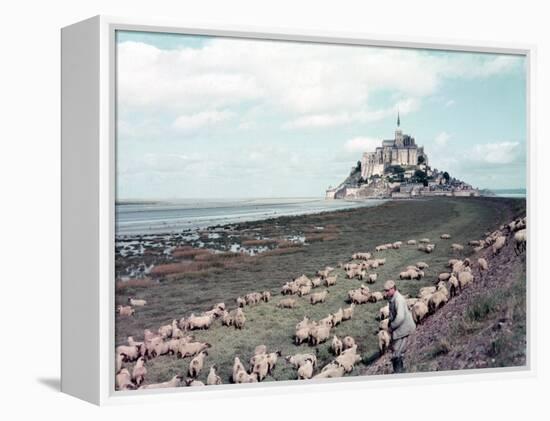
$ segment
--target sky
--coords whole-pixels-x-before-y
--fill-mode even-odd
[[[247,198],[252,197],[323,197],[326,189],[342,182],[365,151],[372,151],[385,139],[393,138],[399,110],[403,132],[414,137],[418,146],[424,146],[431,166],[480,188],[526,188],[526,64],[523,56],[427,50],[306,43],[124,31],[117,31],[117,199]]]

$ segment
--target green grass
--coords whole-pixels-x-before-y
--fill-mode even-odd
[[[317,320],[350,304],[345,302],[348,290],[359,287],[362,281],[345,279],[344,272],[339,270],[338,284],[331,287],[325,304],[309,305],[309,297],[297,298],[298,306],[293,309],[278,309],[275,304],[281,299],[280,288],[283,283],[303,273],[309,276],[326,266],[348,261],[353,252],[373,250],[377,244],[429,237],[437,246],[433,254],[426,254],[417,250],[415,246],[403,245],[402,249],[377,252],[376,257],[385,257],[388,263],[373,272],[379,273],[377,283],[368,286],[373,290],[381,290],[386,279],[394,279],[402,293],[415,295],[420,287],[432,284],[451,257],[465,257],[472,253],[470,246],[462,253],[452,253],[448,247],[455,242],[466,245],[469,240],[482,238],[484,232],[501,224],[507,207],[515,205],[513,200],[480,198],[472,199],[437,198],[428,200],[389,202],[381,206],[297,217],[283,217],[276,220],[246,223],[240,228],[255,229],[276,233],[281,226],[287,231],[304,232],[307,227],[334,225],[340,234],[332,240],[315,242],[299,249],[297,253],[267,256],[256,259],[234,268],[142,286],[137,286],[118,291],[116,297],[117,304],[126,302],[128,296],[133,295],[147,300],[147,306],[136,309],[135,317],[116,317],[116,345],[124,343],[129,335],[141,340],[145,328],[156,331],[158,327],[185,316],[207,310],[215,303],[222,301],[230,308],[235,308],[235,297],[254,291],[270,290],[273,295],[272,302],[245,308],[246,324],[241,331],[222,326],[217,320],[210,330],[194,332],[197,339],[213,345],[206,360],[205,367],[199,378],[204,381],[210,364],[216,364],[224,382],[228,381],[235,355],[247,362],[257,344],[264,344],[271,350],[279,350],[285,355],[301,352],[317,352],[320,367],[334,359],[329,350],[330,340],[315,348],[307,345],[295,346],[293,342],[294,327],[305,315]],[[372,361],[377,355],[378,311],[386,302],[356,306],[354,318],[335,328],[333,333],[341,337],[350,335],[355,338],[365,362]],[[166,381],[177,372],[186,371],[189,360],[165,356],[147,362],[148,373],[146,382]],[[423,281],[399,280],[398,275],[405,267],[422,260],[430,265]],[[272,375],[265,381],[295,379],[296,371],[281,358]],[[451,233],[452,240],[439,240],[441,233]],[[480,304],[478,312],[481,316],[487,307]],[[499,352],[501,344],[495,344],[495,352]],[[357,367],[351,374],[357,374]]]

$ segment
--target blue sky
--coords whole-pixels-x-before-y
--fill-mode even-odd
[[[318,44],[119,31],[117,41],[117,198],[122,199],[140,199],[323,196],[326,187],[340,183],[364,152],[372,150],[385,138],[392,138],[399,109],[403,131],[415,137],[417,144],[424,146],[432,167],[449,171],[452,175],[480,188],[524,188],[526,173],[526,90],[524,57],[504,55]]]

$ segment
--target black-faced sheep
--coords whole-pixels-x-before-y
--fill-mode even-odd
[[[287,356],[286,355],[285,360],[291,364],[296,368],[298,368],[304,364],[308,361],[311,361],[314,368],[317,366],[317,359],[316,355],[309,353],[305,353],[303,354],[296,354],[292,356]]]
[[[271,292],[269,291],[263,291],[262,294],[262,300],[265,302],[269,302],[271,298]]]
[[[128,298],[128,302],[129,302],[131,306],[144,306],[148,303],[146,302],[148,301],[141,299],[130,298],[132,297]]]
[[[132,374],[132,379],[134,383],[138,386],[139,386],[143,383],[147,370],[144,365],[145,361],[143,357],[139,357],[133,369]]]
[[[181,343],[176,355],[180,358],[184,358],[189,356],[193,356],[211,347],[210,343],[200,342],[191,342],[182,344]]]
[[[136,387],[132,382],[132,378],[128,369],[124,368],[120,370],[120,371],[116,376],[116,381],[118,390],[132,390],[136,388]]]
[[[351,348],[356,345],[356,343],[353,337],[349,336],[347,336],[342,339],[342,341],[344,349],[348,349]]]
[[[518,255],[522,253],[522,252],[526,250],[527,238],[527,233],[526,229],[521,229],[514,234],[514,250],[517,256]]]
[[[183,375],[176,375],[169,381],[164,382],[160,383],[144,385],[139,388],[141,389],[148,389],[169,388],[178,387],[180,386],[183,379]]]

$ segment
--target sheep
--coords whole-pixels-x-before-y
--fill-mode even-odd
[[[266,359],[268,366],[268,373],[271,374],[277,363],[278,359],[282,354],[280,350],[277,350],[277,351],[267,354]]]
[[[418,298],[422,299],[422,298],[430,295],[437,291],[435,286],[430,286],[432,287],[426,287],[420,288],[419,292],[417,296]]]
[[[310,332],[310,327],[305,327],[297,329],[296,329],[294,337],[295,341],[295,344],[298,345],[303,344],[301,343],[306,342],[309,340]]]
[[[158,334],[164,339],[171,337],[172,333],[172,324],[168,324],[170,325],[165,325],[161,326],[158,330]],[[193,314],[192,317],[194,316]]]
[[[420,270],[416,269],[416,270],[412,268],[402,272],[399,274],[400,279],[420,279],[424,276],[424,272]]]
[[[386,258],[377,258],[374,263],[375,263],[380,266],[384,265],[386,262]]]
[[[323,368],[321,372],[313,377],[313,379],[325,378],[329,378],[342,377],[344,374],[344,367],[334,362],[331,362]]]
[[[332,314],[333,320],[333,326],[336,326],[340,324],[343,320],[343,309],[341,308],[339,308],[339,310]]]
[[[294,280],[295,284],[300,287],[301,286],[311,286],[311,281],[308,277],[303,274],[302,275]]]
[[[177,356],[180,358],[184,358],[188,356],[193,356],[211,347],[210,343],[202,342],[190,342],[181,344],[179,348],[178,347]]]
[[[499,253],[506,243],[506,237],[504,236],[498,236],[495,241],[493,245],[492,244],[492,249],[493,255],[495,255]]]
[[[449,278],[448,283],[448,287],[450,293],[450,297],[452,297],[456,296],[457,292],[457,289],[459,289],[459,282],[457,277],[454,274]]]
[[[304,361],[306,362],[300,366],[299,367],[297,372],[298,380],[307,379],[311,379],[311,378],[313,374],[313,365],[312,361],[308,359],[308,360]]]
[[[144,344],[144,342],[139,342],[134,340],[132,336],[129,336],[127,339],[128,345],[131,346],[138,346],[138,347]]]
[[[401,241],[397,241],[392,244],[392,248],[395,249],[400,249],[403,243]]]
[[[254,350],[254,355],[266,354],[267,352],[267,346],[263,344],[256,346]]]
[[[314,293],[310,295],[310,302],[311,304],[324,303],[329,292],[329,290],[328,289],[321,292]]]
[[[371,293],[369,297],[369,302],[373,302],[375,303],[384,299],[384,296],[382,292],[378,291]]]
[[[353,337],[349,336],[347,336],[342,339],[342,341],[344,350],[354,347],[356,343]]]
[[[135,314],[135,309],[130,306],[125,306],[119,305],[117,309],[117,312],[122,316],[131,316]]]
[[[253,373],[249,374],[245,371],[239,371],[236,376],[235,383],[253,383],[258,382],[258,377],[256,373]]]
[[[431,253],[433,252],[435,248],[435,244],[419,244],[417,248],[419,251],[423,251],[426,253]]]
[[[144,365],[145,361],[143,357],[139,357],[133,369],[132,374],[132,379],[135,384],[139,387],[143,382],[144,379],[147,372],[147,370]]]
[[[258,381],[263,381],[268,374],[269,370],[269,366],[267,360],[263,358],[261,359],[255,363],[252,369],[251,374],[255,374]]]
[[[313,345],[319,345],[319,344],[324,342],[329,338],[331,326],[329,325],[319,325],[312,328],[310,334],[310,344]]]
[[[419,301],[419,299],[417,298],[407,298],[406,301],[408,309],[411,310],[415,303]]]
[[[120,370],[120,371],[116,376],[116,381],[118,390],[131,390],[136,388],[134,384],[132,382],[132,378],[128,369],[124,368]]]
[[[217,375],[215,366],[214,365],[210,367],[209,373],[207,377],[207,385],[218,385],[222,384],[221,376]]]
[[[455,264],[456,263],[461,261],[458,259],[456,259],[452,258],[454,259],[449,259],[448,261],[448,265],[446,265],[450,268],[452,268]]]
[[[417,301],[412,307],[412,312],[411,310],[412,316],[414,321],[417,325],[421,323],[428,313],[428,306],[422,301]]]
[[[312,278],[312,287],[315,288],[321,286],[322,282],[322,278],[318,277],[314,277],[316,278]]]
[[[139,346],[121,345],[116,348],[116,354],[119,355],[123,355],[124,357],[123,361],[124,360],[125,362],[129,361],[133,361],[137,360],[140,354],[140,348]]]
[[[343,350],[343,344],[341,340],[335,335],[334,334],[331,344],[331,349],[335,355],[340,355]]]
[[[259,303],[262,299],[262,294],[258,292],[251,292],[253,293],[246,294],[244,298],[246,302],[247,305],[251,305]]]
[[[302,329],[300,328],[310,327],[313,322],[314,324],[314,322],[310,320],[307,316],[303,316],[305,317],[296,325],[296,329]]]
[[[300,286],[298,292],[298,296],[303,297],[301,296],[308,295],[311,291],[312,287],[308,285],[302,285],[304,286]]]
[[[209,328],[213,322],[214,318],[215,317],[211,314],[212,315],[197,316],[191,315],[187,321],[189,330],[202,329],[209,329]]]
[[[246,321],[246,318],[242,308],[237,308],[234,316],[233,317],[233,323],[234,327],[240,330],[243,328]]]
[[[201,381],[191,378],[189,378],[185,380],[185,382],[186,386],[190,387],[205,386],[205,384]]]
[[[312,363],[314,369],[317,365],[317,359],[316,355],[308,353],[303,353],[305,354],[296,354],[292,356],[287,356],[286,355],[285,360],[291,364],[296,368],[298,368],[305,364],[309,361]]]
[[[389,318],[389,306],[388,304],[380,308],[379,313],[379,319],[382,320],[386,318]]]
[[[352,279],[357,276],[359,276],[362,274],[362,270],[359,268],[351,268],[353,269],[346,270],[346,275],[347,279]],[[327,282],[327,286],[329,286],[328,284]]]
[[[371,253],[365,252],[357,252],[359,253],[355,253],[352,255],[352,259],[357,260],[367,260],[371,258]]]
[[[278,302],[277,307],[282,308],[295,308],[297,303],[296,304],[296,300],[291,298],[286,298],[288,299],[283,299]]]
[[[192,359],[189,364],[188,371],[188,376],[194,378],[198,377],[198,376],[204,365],[204,363],[205,357],[209,354],[206,350],[201,352]]]
[[[462,251],[464,250],[464,246],[460,244],[456,243],[453,243],[450,248],[451,248],[452,251]]]
[[[470,240],[468,243],[468,245],[475,247],[477,247],[481,245],[481,241],[479,240]]]
[[[449,234],[441,234],[440,237],[442,239],[450,239],[451,237],[451,235]]]
[[[441,307],[448,301],[447,294],[446,295],[444,291],[439,290],[432,294],[429,300],[428,304],[429,312],[432,314]]]
[[[451,277],[451,273],[445,272],[438,274],[438,281],[447,281]]]
[[[329,314],[328,316],[318,321],[317,325],[324,325],[332,327],[334,326],[334,318],[332,314]]]
[[[174,339],[178,339],[184,337],[184,333],[178,326],[178,321],[174,319],[172,323],[171,337]]]
[[[271,298],[271,292],[269,291],[263,291],[262,294],[262,300],[267,303]]]
[[[237,383],[237,379],[239,372],[243,372],[247,373],[244,366],[238,357],[234,357],[234,362],[232,372],[232,379],[234,383]]]
[[[379,322],[379,330],[389,330],[389,319],[384,319]]]
[[[461,292],[462,292],[462,289],[474,281],[474,276],[469,272],[462,272],[458,274],[458,285]]]
[[[377,335],[378,337],[378,343],[380,354],[381,355],[385,353],[385,352],[389,347],[391,339],[389,333],[385,330],[380,330]]]
[[[350,320],[353,316],[355,304],[351,303],[350,307],[346,308],[343,309],[343,314],[342,319],[343,321]]]
[[[368,278],[367,279],[367,283],[369,283],[371,284],[376,282],[378,274],[376,273],[372,273],[374,274],[369,274]]]
[[[419,242],[420,243],[421,243],[425,244],[430,243],[430,239],[426,238],[422,238],[424,239],[420,239]]]
[[[230,314],[229,312],[225,311],[224,312],[221,318],[222,326],[231,326],[233,323],[233,318]]]
[[[421,270],[423,270],[429,268],[429,265],[426,263],[421,261],[416,263],[416,267]]]
[[[121,370],[123,361],[125,357],[123,354],[117,354],[116,359],[116,373],[117,373]]]
[[[416,245],[416,240],[412,239],[407,241],[407,245]]]
[[[147,303],[147,301],[142,299],[136,299],[131,297],[127,299],[129,300],[127,301],[131,304],[130,305],[135,307],[138,306],[145,306]]]
[[[183,381],[183,376],[181,375],[176,375],[169,381],[164,382],[160,383],[145,385],[141,386],[140,389],[149,389],[168,388],[179,387],[181,384],[182,379]]]
[[[357,291],[353,291],[351,295],[349,295],[349,299],[351,303],[356,304],[364,304],[368,302],[369,302],[370,293],[369,292],[365,293],[361,292]]]
[[[522,253],[522,252],[526,250],[527,236],[527,232],[525,228],[518,231],[514,234],[514,252],[518,255]]]
[[[236,300],[237,307],[244,307],[246,304],[246,300],[242,297],[237,297]]]
[[[173,339],[169,340],[166,344],[168,349],[167,353],[172,355],[177,353],[181,345],[185,344],[190,342],[194,338],[191,336],[187,336],[179,339]]]
[[[282,286],[281,290],[281,294],[284,295],[292,295],[297,293],[299,289],[299,287],[296,283],[292,282],[287,282]]]
[[[483,271],[484,272],[488,270],[488,263],[486,259],[484,258],[478,258],[478,269],[481,276]]]
[[[354,367],[355,363],[361,361],[361,356],[357,352],[357,345],[352,346],[354,347],[349,348],[342,352],[342,354],[338,356],[335,360],[339,365],[343,367],[346,373],[348,373],[352,371]]]

